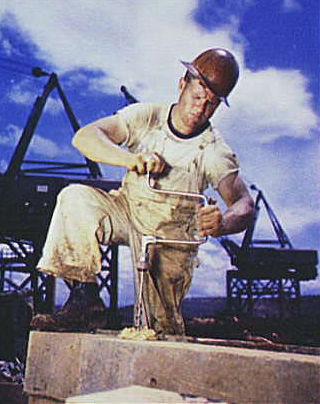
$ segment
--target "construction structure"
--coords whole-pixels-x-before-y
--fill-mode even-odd
[[[218,240],[230,256],[231,264],[236,268],[227,271],[226,279],[228,311],[235,313],[242,313],[253,314],[255,303],[263,298],[274,299],[277,303],[279,316],[300,314],[300,281],[307,281],[315,279],[317,275],[318,254],[316,250],[309,250],[295,249],[261,190],[252,184],[251,189],[257,192],[255,203],[254,217],[244,235],[241,246],[227,237],[222,237]],[[254,233],[261,208],[264,207],[273,229],[275,238],[271,239],[254,239]]]
[[[120,182],[102,180],[102,174],[98,165],[85,157],[85,163],[79,164],[51,161],[32,161],[25,158],[27,151],[48,98],[53,91],[57,91],[73,130],[75,133],[80,127],[57,77],[55,73],[48,73],[39,68],[34,68],[31,73],[36,77],[49,76],[41,95],[37,97],[7,169],[0,177],[0,292],[32,289],[34,312],[52,312],[54,308],[55,281],[53,277],[37,271],[36,266],[39,259],[58,194],[62,188],[72,183],[81,183],[99,187],[107,191],[118,187]],[[115,244],[110,246],[101,246],[102,258],[102,271],[99,277],[100,290],[106,289],[110,297],[110,309],[116,315],[118,304],[117,288],[118,260],[118,248]]]

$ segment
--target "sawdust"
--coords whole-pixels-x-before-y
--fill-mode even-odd
[[[137,329],[133,327],[129,327],[131,328],[124,328],[118,335],[119,339],[139,340],[156,340],[158,339],[155,331],[146,327],[144,327],[140,330]]]

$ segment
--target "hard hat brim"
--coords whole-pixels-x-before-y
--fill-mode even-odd
[[[218,97],[220,101],[224,102],[228,107],[230,107],[229,103],[226,97],[219,95],[215,88],[214,87],[213,83],[209,82],[209,81],[206,77],[202,75],[192,63],[180,60],[180,61],[184,66],[189,71],[192,76],[198,79],[207,87]]]

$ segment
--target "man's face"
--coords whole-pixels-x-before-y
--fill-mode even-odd
[[[187,82],[184,78],[180,79],[179,88],[180,92],[179,103],[180,118],[187,130],[191,133],[208,120],[213,114],[220,103],[220,101],[211,90],[202,84],[199,80],[194,78]]]

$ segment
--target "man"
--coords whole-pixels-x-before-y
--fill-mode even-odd
[[[180,96],[177,103],[172,105],[136,104],[127,107],[110,117],[101,119],[84,127],[77,132],[72,144],[87,157],[96,162],[126,167],[128,171],[119,190],[108,192],[82,185],[71,185],[60,193],[41,259],[38,266],[40,270],[73,282],[74,286],[69,299],[62,310],[52,315],[38,315],[31,321],[34,328],[48,330],[84,330],[100,327],[106,318],[103,305],[99,297],[95,278],[101,269],[101,257],[98,244],[114,242],[130,246],[135,275],[135,304],[139,287],[139,275],[137,267],[141,250],[141,240],[143,235],[155,236],[163,239],[193,240],[200,236],[218,236],[243,231],[247,226],[253,213],[253,202],[244,184],[238,174],[239,167],[235,156],[218,132],[210,126],[209,120],[222,102],[229,106],[227,96],[236,84],[239,72],[237,63],[232,54],[224,49],[209,49],[198,56],[192,63],[182,62],[188,70],[179,83]],[[143,286],[144,319],[147,324],[157,332],[172,334],[184,334],[185,330],[180,310],[182,301],[189,289],[196,260],[197,247],[185,244],[160,244],[151,247],[151,269],[145,274]],[[149,188],[146,179],[147,171],[155,178],[157,188],[202,193],[210,184],[217,190],[227,205],[225,213],[216,205],[200,207],[194,198],[159,194]]]

